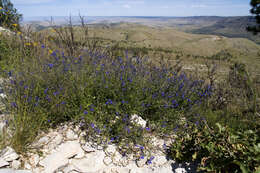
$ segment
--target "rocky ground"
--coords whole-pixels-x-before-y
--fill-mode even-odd
[[[133,154],[123,155],[119,152],[118,147],[114,144],[97,145],[94,141],[86,137],[86,133],[80,129],[80,127],[71,123],[66,123],[55,129],[50,129],[48,133],[42,133],[35,142],[31,144],[31,148],[30,153],[26,153],[27,157],[17,154],[11,147],[7,147],[0,152],[0,173],[170,173],[174,172],[178,173],[195,172],[195,167],[191,165],[192,166],[178,164],[173,161],[168,159],[166,155],[166,148],[173,140],[164,140],[154,136],[151,136],[151,144],[154,148],[149,152],[153,155],[141,157],[137,157]],[[138,152],[141,148],[141,146],[134,146]],[[2,121],[0,126],[5,128],[4,121]]]

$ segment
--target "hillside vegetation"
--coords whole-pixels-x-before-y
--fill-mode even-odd
[[[82,22],[82,26],[73,26],[71,22],[65,26],[52,26],[51,28],[33,32],[17,32],[13,34],[0,34],[0,47],[2,86],[4,95],[1,99],[5,107],[0,111],[9,116],[7,121],[10,130],[3,131],[0,136],[1,148],[10,144],[18,153],[25,153],[38,134],[49,129],[54,128],[65,122],[74,122],[80,124],[82,130],[86,131],[87,138],[96,139],[97,144],[116,144],[122,154],[135,153],[134,146],[140,146],[140,152],[136,155],[141,159],[145,154],[151,158],[153,153],[145,153],[145,149],[149,151],[149,134],[155,134],[163,139],[170,138],[174,141],[170,146],[165,146],[165,150],[169,157],[181,163],[194,162],[198,164],[198,170],[204,170],[208,172],[259,172],[260,166],[260,115],[259,86],[258,79],[260,46],[246,39],[221,37],[212,35],[199,35],[186,33],[172,29],[156,28],[133,24],[122,23],[106,26],[93,26],[89,27]],[[131,122],[131,118],[135,113],[148,123],[143,127]]]
[[[255,22],[255,19],[252,17],[248,17],[244,16],[246,17],[240,17],[224,18],[218,21],[214,24],[209,26],[205,26],[197,29],[191,30],[192,33],[201,34],[208,34],[219,35],[229,37],[242,38],[246,38],[251,40],[257,43],[258,45],[260,42],[260,37],[251,33],[246,31],[246,27],[249,26],[253,26]]]
[[[228,66],[230,61],[239,61],[246,64],[248,67],[251,74],[260,75],[260,46],[247,39],[241,38],[229,38],[220,36],[212,35],[191,34],[172,29],[148,27],[143,25],[124,23],[117,23],[119,24],[103,25],[93,25],[88,29],[89,37],[99,41],[101,47],[110,47],[114,49],[128,50],[136,50],[140,52],[144,55],[148,55],[155,59],[157,59],[163,56],[169,60],[175,61],[177,59],[181,58],[184,64],[189,66],[192,63],[204,64],[205,59],[212,60],[221,60],[222,66],[221,64],[222,71],[227,71],[226,66]]]
[[[113,25],[122,22],[145,25],[146,26],[160,28],[170,28],[191,33],[198,34],[206,34],[222,36],[236,38],[246,38],[255,42],[255,43],[259,43],[260,37],[251,33],[246,31],[246,26],[254,26],[256,20],[251,16],[226,17],[210,16],[195,16],[193,17],[88,17],[87,21],[89,25],[90,24],[109,25]],[[24,21],[24,24],[30,24],[34,26],[37,30],[41,30],[45,28],[50,26],[50,18],[44,17],[36,18],[29,18]],[[62,17],[53,17],[56,24],[63,25],[67,22],[68,18],[60,16]],[[80,25],[79,17],[73,16],[72,19],[74,25]]]

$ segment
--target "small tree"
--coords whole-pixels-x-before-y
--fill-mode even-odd
[[[12,30],[20,30],[20,26],[19,23],[22,17],[22,15],[17,12],[17,8],[16,10],[13,5],[10,1],[11,0],[0,0],[0,26],[6,27]]]
[[[256,20],[256,24],[255,26],[251,26],[247,27],[247,30],[253,33],[254,34],[258,34],[260,31],[260,0],[251,0],[250,6],[251,4],[252,8],[250,11],[252,15],[253,14],[254,15]]]

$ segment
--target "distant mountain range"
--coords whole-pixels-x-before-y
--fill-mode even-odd
[[[140,24],[155,27],[163,27],[174,28],[183,31],[196,34],[207,34],[216,35],[235,38],[246,38],[260,44],[260,35],[256,36],[246,31],[246,27],[255,24],[255,19],[251,16],[226,17],[212,16],[204,16],[182,17],[171,17],[149,16],[113,16],[109,17],[97,16],[89,16],[85,18],[87,24],[104,24],[109,26],[110,24],[121,23],[123,22]],[[24,19],[23,24],[31,24],[35,29],[40,30],[44,29],[50,26],[51,17],[28,17]],[[57,25],[64,25],[68,23],[68,17],[62,16],[52,16],[53,22]],[[72,22],[76,25],[81,24],[78,16],[72,16]]]
[[[253,34],[246,31],[246,27],[249,26],[251,26],[255,24],[255,20],[253,17],[246,16],[242,17],[232,17],[222,18],[219,20],[214,24],[209,26],[205,26],[200,28],[189,31],[195,34],[210,34],[223,36],[235,38],[247,38],[259,44],[260,44],[260,36],[253,35]]]
[[[212,23],[220,20],[224,18],[223,17],[213,16],[204,16],[184,17],[173,17],[147,16],[87,16],[85,18],[88,24],[89,23],[110,23],[127,22],[140,23],[144,24],[157,25],[164,25],[166,24],[167,26],[183,24],[199,24],[203,23],[208,22]],[[52,16],[54,17],[48,16],[44,16],[40,17],[28,17],[24,18],[23,23],[40,22],[42,22],[51,21],[51,17],[52,18],[54,22],[60,24],[64,24],[68,22],[69,17],[63,16]],[[80,20],[78,16],[71,16],[72,20],[75,24],[79,23],[79,19]]]

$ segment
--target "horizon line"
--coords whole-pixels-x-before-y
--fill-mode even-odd
[[[250,16],[255,17],[252,15],[232,15],[228,16],[228,15],[226,16],[222,15],[224,16],[220,15],[202,15],[186,16],[91,16],[93,15],[89,16],[81,15],[84,17],[246,17]],[[22,16],[25,18],[40,17],[80,17],[77,15],[69,16],[69,15],[67,16],[63,15],[65,16],[61,16],[57,15],[58,16]]]

